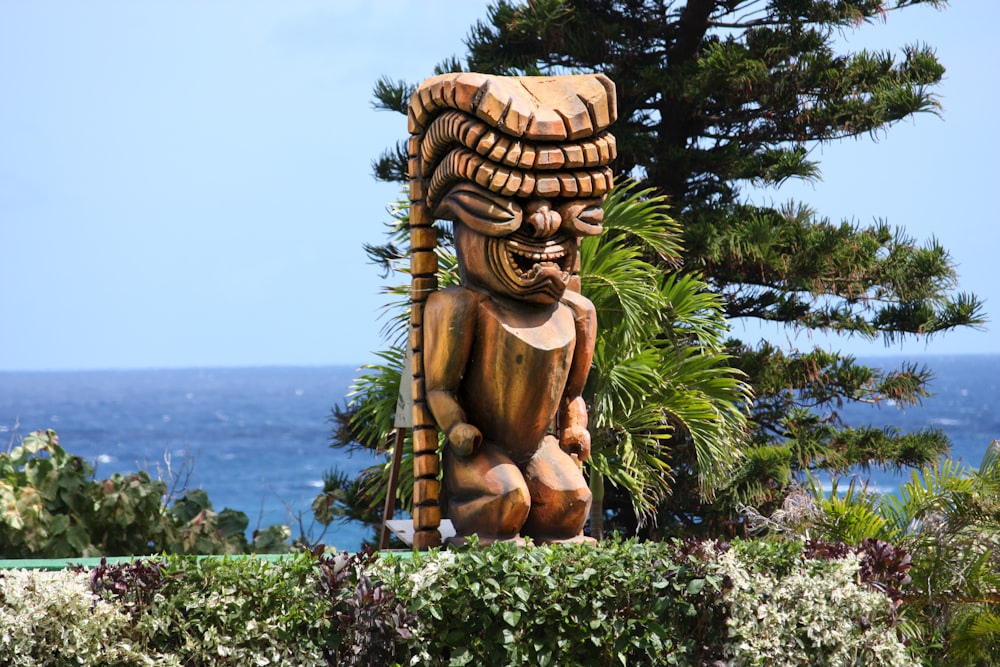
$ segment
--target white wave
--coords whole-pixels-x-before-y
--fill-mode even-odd
[[[893,493],[896,489],[895,484],[880,484],[875,481],[870,479],[866,480],[863,476],[854,476],[857,485],[856,489],[863,489],[869,493],[883,495]],[[849,487],[852,477],[841,477],[837,479],[837,491],[838,495],[843,495]],[[819,485],[823,492],[828,495],[834,491],[834,486],[832,478],[821,479]]]
[[[311,488],[323,488],[325,483],[321,480],[310,480],[306,485]]]
[[[957,426],[962,424],[962,421],[960,420],[949,418],[935,418],[931,420],[931,423],[938,425],[945,426]]]

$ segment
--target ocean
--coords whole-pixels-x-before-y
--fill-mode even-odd
[[[356,550],[371,531],[363,525],[334,523],[320,539],[320,526],[311,525],[311,502],[322,488],[324,471],[336,466],[353,474],[376,462],[375,456],[348,455],[328,447],[332,426],[328,421],[333,405],[342,404],[357,370],[350,366],[83,371],[77,372],[0,372],[0,440],[5,448],[16,432],[22,435],[38,429],[55,429],[63,448],[95,465],[97,478],[144,469],[167,480],[165,456],[169,455],[174,471],[188,469],[187,489],[204,488],[217,512],[227,507],[247,513],[250,531],[277,523],[341,549]]]
[[[354,550],[372,533],[364,525],[335,523],[323,536],[311,521],[310,504],[322,486],[323,472],[335,466],[352,474],[377,462],[374,456],[351,454],[329,448],[331,408],[343,403],[356,369],[350,366],[145,370],[0,372],[0,446],[6,448],[19,435],[46,428],[57,430],[62,448],[93,463],[99,478],[143,469],[166,476],[165,455],[170,457],[172,469],[189,469],[188,488],[204,488],[217,511],[228,507],[247,513],[252,529],[280,522],[336,548]],[[904,359],[928,365],[936,374],[930,388],[936,394],[917,407],[900,410],[892,406],[849,405],[839,411],[848,424],[866,423],[908,431],[929,427],[940,428],[952,440],[952,457],[977,467],[989,443],[1000,436],[1000,355],[970,356],[878,357],[862,360],[874,366],[898,367]],[[889,493],[910,473],[872,471],[869,476],[876,489]]]

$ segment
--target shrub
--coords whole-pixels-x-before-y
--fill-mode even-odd
[[[80,457],[69,454],[59,444],[58,434],[51,430],[32,432],[8,453],[0,453],[0,558],[60,558],[108,555],[148,555],[157,553],[210,554],[237,554],[252,551],[273,553],[290,551],[285,541],[291,532],[284,526],[272,526],[258,534],[253,546],[248,545],[245,535],[248,519],[244,513],[229,509],[216,513],[204,491],[192,489],[168,508],[163,504],[167,486],[142,471],[128,475],[116,474],[105,480],[94,480],[94,469]]]
[[[745,510],[749,528],[783,534],[791,539],[812,537],[859,544],[860,578],[888,595],[896,603],[902,631],[928,665],[973,665],[980,667],[1000,667],[1000,441],[991,442],[977,471],[947,458],[911,473],[909,480],[892,494],[871,493],[863,483],[853,479],[844,489],[834,477],[831,490],[825,490],[817,479],[810,479],[810,489],[793,492],[769,518],[752,509]]]
[[[322,557],[319,562],[320,576],[320,591],[331,606],[334,620],[327,647],[327,655],[331,665],[367,667],[379,667],[393,665],[403,649],[399,641],[410,637],[409,626],[414,622],[414,615],[407,612],[403,603],[380,579],[372,575],[378,554],[369,549],[359,554]]]
[[[484,549],[423,553],[405,559],[367,554],[329,556],[308,552],[276,562],[252,558],[200,559],[180,556],[116,565],[103,564],[90,572],[10,573],[0,583],[0,664],[29,665],[68,664],[97,665],[367,665],[862,665],[891,667],[911,663],[896,635],[888,582],[902,586],[905,557],[878,545],[855,549],[834,545],[763,540],[733,544],[691,541],[668,543],[605,542],[596,547],[577,545],[523,548],[500,544]]]
[[[61,667],[69,664],[98,667],[178,664],[157,655],[149,655],[129,641],[129,618],[112,602],[95,599],[88,584],[86,573],[75,572],[47,572],[15,570],[0,574],[0,664],[12,667]]]
[[[70,455],[61,448],[56,433],[49,430],[33,432],[7,454],[0,454],[0,555],[7,558],[89,556],[98,555],[106,548],[127,549],[139,554],[151,553],[151,543],[164,540],[168,524],[163,521],[160,500],[165,491],[165,485],[151,480],[145,473],[127,476],[117,475],[100,483],[92,480],[93,468],[77,456]]]
[[[116,603],[132,620],[129,633],[149,654],[169,657],[188,667],[207,665],[362,665],[366,667],[395,664],[399,636],[405,636],[408,615],[392,593],[368,574],[376,553],[330,556],[318,552],[300,554],[276,563],[257,559],[196,559],[174,556],[162,562],[103,563],[89,573],[92,590],[105,601]]]
[[[137,639],[146,650],[175,656],[187,667],[244,667],[250,665],[326,665],[323,652],[329,625],[329,606],[318,594],[318,577],[314,559],[309,555],[300,555],[276,564],[256,558],[222,559],[168,558],[161,569],[162,583],[147,589],[146,603],[138,605],[134,629]]]
[[[511,545],[497,545],[489,549],[421,556],[398,564],[393,582],[401,597],[408,599],[417,619],[407,644],[421,665],[543,665],[685,664],[685,657],[700,653],[698,643],[687,627],[702,609],[711,609],[721,581],[688,564],[675,561],[667,544],[609,544],[596,549],[583,545],[521,549]]]
[[[434,553],[395,563],[385,576],[416,613],[411,636],[406,639],[414,664],[443,665],[693,665],[716,664],[753,665],[912,665],[893,629],[892,602],[876,588],[859,581],[859,557],[852,551],[838,558],[807,559],[800,543],[769,542],[728,544],[688,541],[671,543],[605,542],[598,549],[579,545],[522,549],[502,544],[480,551]]]
[[[724,595],[729,614],[725,655],[737,665],[802,666],[824,667],[862,665],[908,666],[914,663],[891,629],[894,622],[891,602],[873,586],[859,585],[861,558],[851,550],[835,560],[805,559],[800,543],[757,540],[737,543],[731,551],[720,556],[719,563],[731,585]]]

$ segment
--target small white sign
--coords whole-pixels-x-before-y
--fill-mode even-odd
[[[394,534],[406,545],[412,547],[414,538],[414,529],[412,519],[404,519],[400,520],[392,520],[385,522],[388,528]],[[455,530],[450,519],[442,519],[439,528],[442,541],[455,536]]]

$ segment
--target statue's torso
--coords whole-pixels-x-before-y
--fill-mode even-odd
[[[479,304],[477,316],[477,336],[459,394],[469,422],[478,426],[486,440],[500,445],[518,462],[531,457],[552,425],[562,397],[575,346],[574,316],[570,308],[559,302],[547,311],[514,309],[486,298]]]

